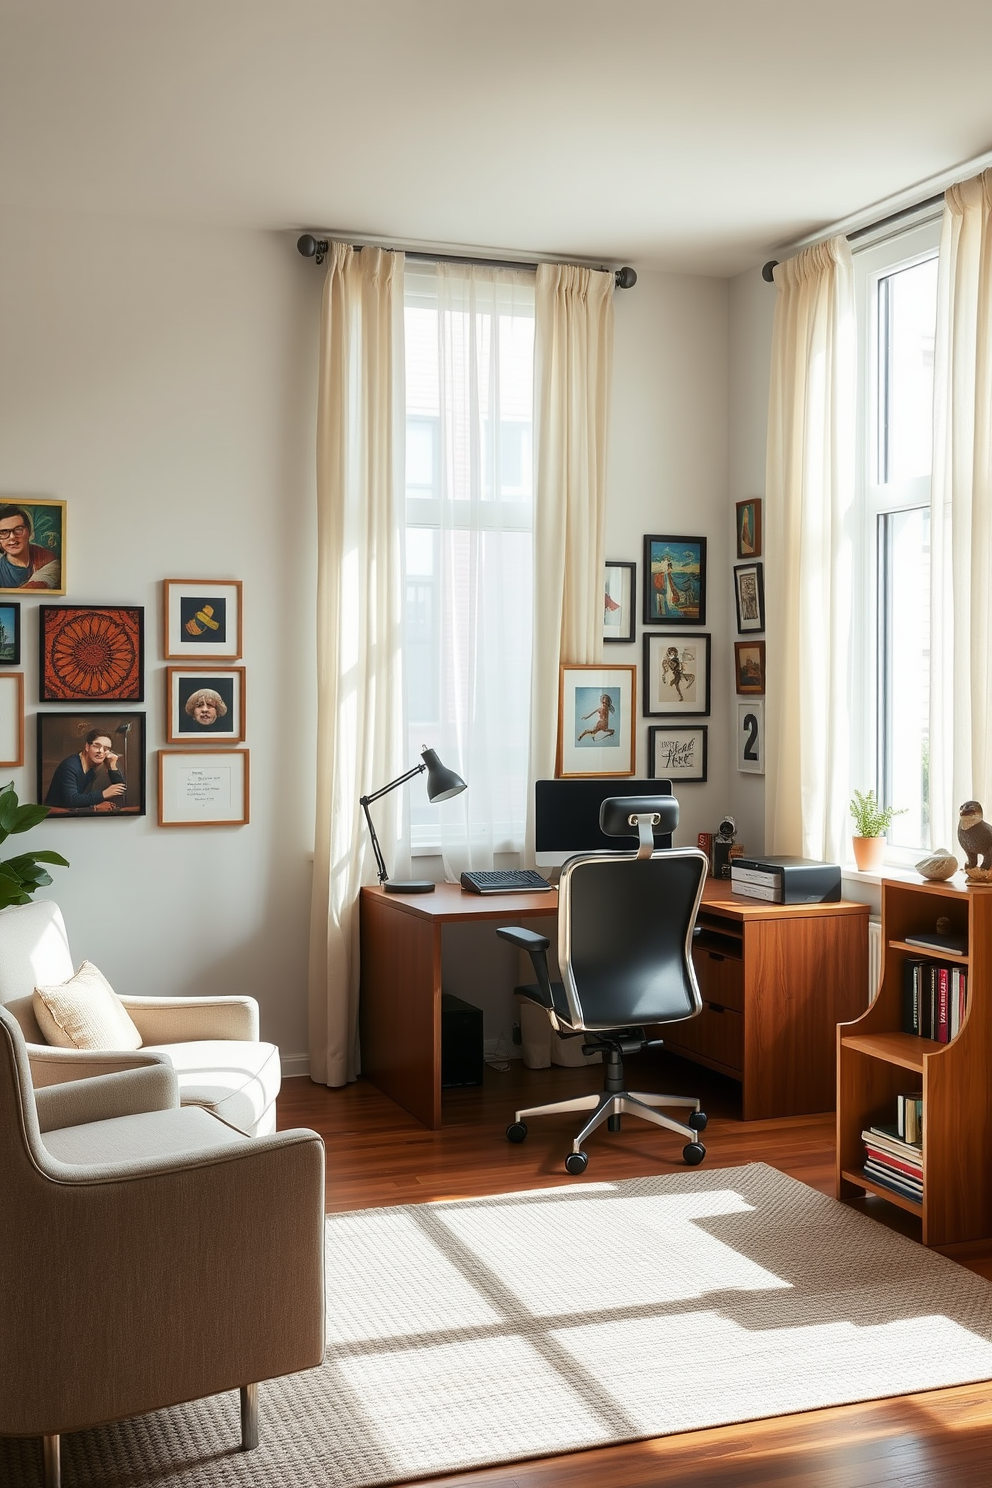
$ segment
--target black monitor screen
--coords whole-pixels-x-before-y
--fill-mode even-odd
[[[617,796],[673,795],[671,781],[622,777],[616,778],[538,780],[535,785],[535,852],[539,866],[559,866],[567,857],[576,853],[605,849],[613,851],[636,848],[639,841],[635,833],[628,838],[609,836],[600,831],[599,814],[603,800]],[[658,846],[668,848],[672,846],[672,834],[661,834],[655,839]]]

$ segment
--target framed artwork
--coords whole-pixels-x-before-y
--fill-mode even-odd
[[[239,659],[242,653],[242,580],[177,580],[164,580],[164,643],[166,660],[215,659]]]
[[[607,561],[605,565],[604,598],[604,641],[632,642],[634,638],[634,609],[636,586],[636,564],[632,562],[615,562]]]
[[[738,703],[737,752],[737,767],[739,771],[764,775],[764,742],[763,701],[753,700]]]
[[[632,665],[611,666],[595,664],[562,665],[560,669],[558,743],[556,773],[559,778],[634,775],[634,698],[636,682],[636,667]]]
[[[647,717],[672,714],[691,715],[708,715],[710,711],[710,634],[683,636],[644,634],[644,680],[643,712]]]
[[[24,764],[24,677],[22,672],[0,674],[0,767],[18,767]]]
[[[136,816],[145,814],[145,713],[116,711],[104,712],[53,712],[37,714],[38,801],[49,806],[51,815],[68,817]]]
[[[0,607],[0,666],[19,665],[21,660],[21,605],[15,602],[1,602]]]
[[[738,633],[759,632],[765,630],[763,582],[763,566],[760,562],[734,566],[735,591]]]
[[[644,540],[644,595],[643,618],[645,624],[664,625],[700,625],[705,623],[706,597],[706,538],[656,535],[645,535]]]
[[[249,752],[240,748],[199,752],[159,750],[159,825],[163,827],[245,825],[249,820]]]
[[[193,743],[209,748],[214,738],[222,745],[243,741],[245,737],[245,666],[188,668],[170,665],[167,671],[167,737],[169,743]]]
[[[144,609],[139,606],[62,605],[39,606],[40,656],[40,697],[42,701],[79,702],[138,702],[143,700],[144,659]]]
[[[667,779],[675,783],[682,781],[703,782],[707,781],[707,745],[708,727],[704,725],[690,726],[677,726],[661,725],[648,728],[649,752],[649,777],[655,779]]]
[[[758,497],[736,503],[736,520],[737,554],[738,559],[755,558],[762,553],[761,501]]]
[[[737,694],[765,694],[765,640],[734,642],[736,687]]]
[[[65,502],[32,498],[23,500],[0,500],[0,593],[38,592],[65,594]]]

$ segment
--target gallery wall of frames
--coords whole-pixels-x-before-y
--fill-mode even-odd
[[[243,583],[239,579],[163,578],[161,612],[154,627],[165,668],[165,728],[163,739],[148,738],[146,711],[146,608],[112,601],[80,604],[67,601],[69,563],[66,502],[14,496],[0,499],[0,767],[22,767],[33,742],[36,765],[36,801],[48,805],[52,818],[109,820],[146,815],[149,760],[154,770],[159,827],[220,827],[246,825],[250,810],[246,667],[243,663]],[[38,646],[38,696],[27,700],[22,654],[29,643]]]

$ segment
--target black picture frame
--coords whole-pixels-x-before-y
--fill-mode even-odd
[[[18,666],[21,662],[21,606],[19,602],[0,600],[0,666]]]
[[[645,717],[702,717],[710,714],[711,638],[710,633],[679,634],[661,634],[653,632],[643,636],[643,712]],[[684,677],[691,676],[691,684],[680,683],[673,669],[676,662]]]
[[[37,713],[37,801],[50,806],[50,819],[94,818],[99,820],[142,816],[146,814],[146,713],[116,710],[72,710]],[[46,801],[59,766],[84,748],[87,734],[95,729],[109,737],[119,758],[119,772],[124,775],[126,789],[122,796],[83,806],[63,804],[65,798]],[[113,784],[106,766],[99,766],[87,794],[101,793]]]
[[[636,562],[606,560],[604,580],[604,643],[631,643],[634,639],[636,592]],[[618,622],[617,626],[611,627],[609,621],[611,614]],[[611,576],[610,570],[621,570],[621,574]],[[613,614],[614,606],[620,613]]]
[[[39,699],[44,702],[71,702],[88,704],[144,702],[144,607],[131,605],[62,604],[39,606]]]
[[[697,627],[706,624],[706,560],[707,540],[705,536],[691,536],[646,534],[644,538],[643,623],[649,625]]]
[[[648,773],[650,778],[670,780],[674,788],[680,783],[703,783],[707,782],[708,748],[708,724],[674,725],[665,724],[648,727],[649,763]]]
[[[756,634],[765,630],[765,621],[763,578],[763,565],[760,561],[734,565],[734,584],[738,635]]]

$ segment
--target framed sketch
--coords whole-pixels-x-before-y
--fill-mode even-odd
[[[19,665],[21,660],[21,605],[16,602],[0,602],[0,666]]]
[[[738,559],[755,558],[762,553],[761,501],[758,497],[736,503],[736,521],[737,555]]]
[[[38,713],[37,718],[38,801],[49,806],[51,815],[70,817],[138,816],[145,814],[145,713],[118,711]]]
[[[738,703],[737,752],[737,767],[739,771],[764,775],[764,726],[763,701],[752,700]]]
[[[649,777],[655,779],[669,779],[676,784],[681,781],[702,782],[707,781],[707,725],[679,726],[661,725],[648,728],[649,752]]]
[[[705,716],[710,713],[710,634],[697,634],[688,636],[645,634],[643,671],[644,683],[643,710],[646,717],[673,714]]]
[[[60,605],[39,606],[40,660],[40,698],[44,701],[77,702],[138,702],[143,700],[144,659],[144,609],[139,606]]]
[[[65,594],[65,502],[33,498],[21,500],[7,498],[0,501],[0,593],[43,592],[50,594]]]
[[[634,775],[634,698],[636,683],[636,667],[632,665],[561,665],[559,691],[559,718],[556,774],[559,778]]]
[[[615,562],[607,561],[605,565],[604,598],[604,641],[629,642],[634,641],[634,609],[636,586],[636,564],[632,562]]]
[[[249,752],[240,748],[198,752],[159,750],[159,825],[163,827],[245,825],[249,820]]]
[[[765,629],[763,581],[763,566],[760,562],[734,566],[735,591],[738,633],[759,632]]]
[[[765,640],[734,642],[736,689],[737,694],[765,694]]]
[[[643,618],[645,624],[662,625],[703,625],[706,617],[706,538],[657,535],[645,535],[644,540],[644,567]]]
[[[221,745],[244,741],[245,735],[245,666],[196,668],[171,666],[167,668],[167,737],[169,743],[198,744],[209,749],[215,739]]]
[[[189,580],[169,579],[164,581],[164,655],[169,660],[220,659],[237,660],[242,654],[242,580]]]
[[[22,672],[0,674],[0,767],[18,767],[24,764],[24,677]]]

